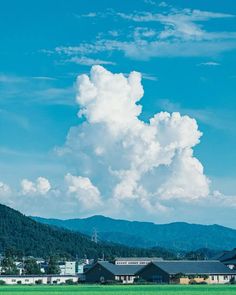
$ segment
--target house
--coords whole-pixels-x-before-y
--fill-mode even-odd
[[[85,274],[85,278],[86,282],[91,283],[101,283],[109,281],[117,281],[123,283],[133,283],[135,278],[137,278],[136,274],[138,270],[139,270],[144,266],[140,265],[119,265],[105,261],[99,261],[87,270]]]
[[[211,259],[215,260],[218,260],[223,263],[231,269],[236,269],[236,248],[230,251],[225,251],[220,253],[216,255]]]
[[[60,262],[59,265],[60,271],[60,275],[75,275],[76,273],[76,262],[74,261],[66,261],[64,262]]]
[[[236,277],[236,272],[230,269],[222,263],[218,261],[179,261],[160,261],[152,262],[141,269],[135,274],[146,281],[158,283],[173,283],[188,284],[194,281],[199,283],[204,282],[210,284],[223,284],[229,282]]]
[[[16,267],[19,273],[19,275],[22,275],[24,272],[24,263],[22,262],[15,262]]]
[[[157,261],[161,261],[164,259],[156,257],[149,258],[151,257],[130,257],[128,258],[117,258],[114,260],[114,264],[119,265],[146,265],[150,263],[150,262]]]

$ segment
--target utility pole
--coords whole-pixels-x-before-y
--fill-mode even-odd
[[[94,228],[93,231],[91,238],[91,241],[95,242],[97,245],[98,241],[98,234],[96,228]]]

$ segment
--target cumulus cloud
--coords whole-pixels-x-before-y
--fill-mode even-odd
[[[93,185],[89,178],[87,177],[78,176],[74,176],[68,173],[65,177],[65,180],[68,186],[68,192],[69,194],[73,194],[78,200],[83,209],[89,209],[96,208],[102,204],[100,193],[97,187]]]
[[[45,195],[50,191],[51,187],[49,180],[43,177],[38,177],[35,182],[33,182],[27,179],[23,179],[21,182],[21,187],[23,196],[24,195],[29,195],[34,194]]]
[[[75,177],[70,175],[66,176],[66,180],[70,183],[69,190],[79,196],[86,195],[99,200],[100,194],[113,201],[117,204],[123,204],[127,202],[133,202],[146,210],[165,210],[167,201],[177,198],[184,202],[205,198],[209,193],[209,180],[204,174],[203,167],[193,154],[193,149],[200,141],[201,134],[195,120],[187,116],[182,116],[178,113],[172,113],[162,112],[155,115],[147,122],[142,121],[139,117],[142,111],[140,101],[143,96],[144,92],[141,82],[141,74],[133,71],[127,76],[120,74],[113,74],[101,66],[93,66],[89,75],[79,75],[76,83],[77,93],[76,100],[80,107],[79,116],[85,119],[84,123],[70,130],[64,147],[58,150],[59,154],[72,156],[78,164],[78,170],[86,171],[91,179],[97,179],[99,190],[95,189],[88,178]]]
[[[5,184],[5,183],[0,181],[0,196],[3,197],[4,197],[10,194],[11,193],[11,189],[9,185]]]

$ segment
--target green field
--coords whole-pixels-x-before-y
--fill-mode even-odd
[[[132,295],[136,294],[141,295],[152,295],[156,294],[163,295],[205,295],[203,294],[212,295],[236,295],[236,285],[224,285],[216,286],[212,285],[210,286],[206,285],[184,286],[173,285],[167,286],[150,285],[123,286],[120,285],[116,286],[109,286],[87,285],[80,285],[78,286],[0,286],[0,295],[22,295],[26,294],[31,295],[64,295],[62,294],[71,295],[97,295],[101,294],[110,295]]]

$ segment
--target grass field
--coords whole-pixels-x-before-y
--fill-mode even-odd
[[[172,285],[160,286],[156,285],[130,286],[109,286],[87,285],[80,285],[78,286],[0,286],[0,295],[48,295],[64,295],[62,294],[71,295],[98,295],[102,294],[109,295],[136,295],[134,294],[143,295],[206,295],[236,295],[236,285],[222,285],[218,286],[210,285],[184,286]]]

